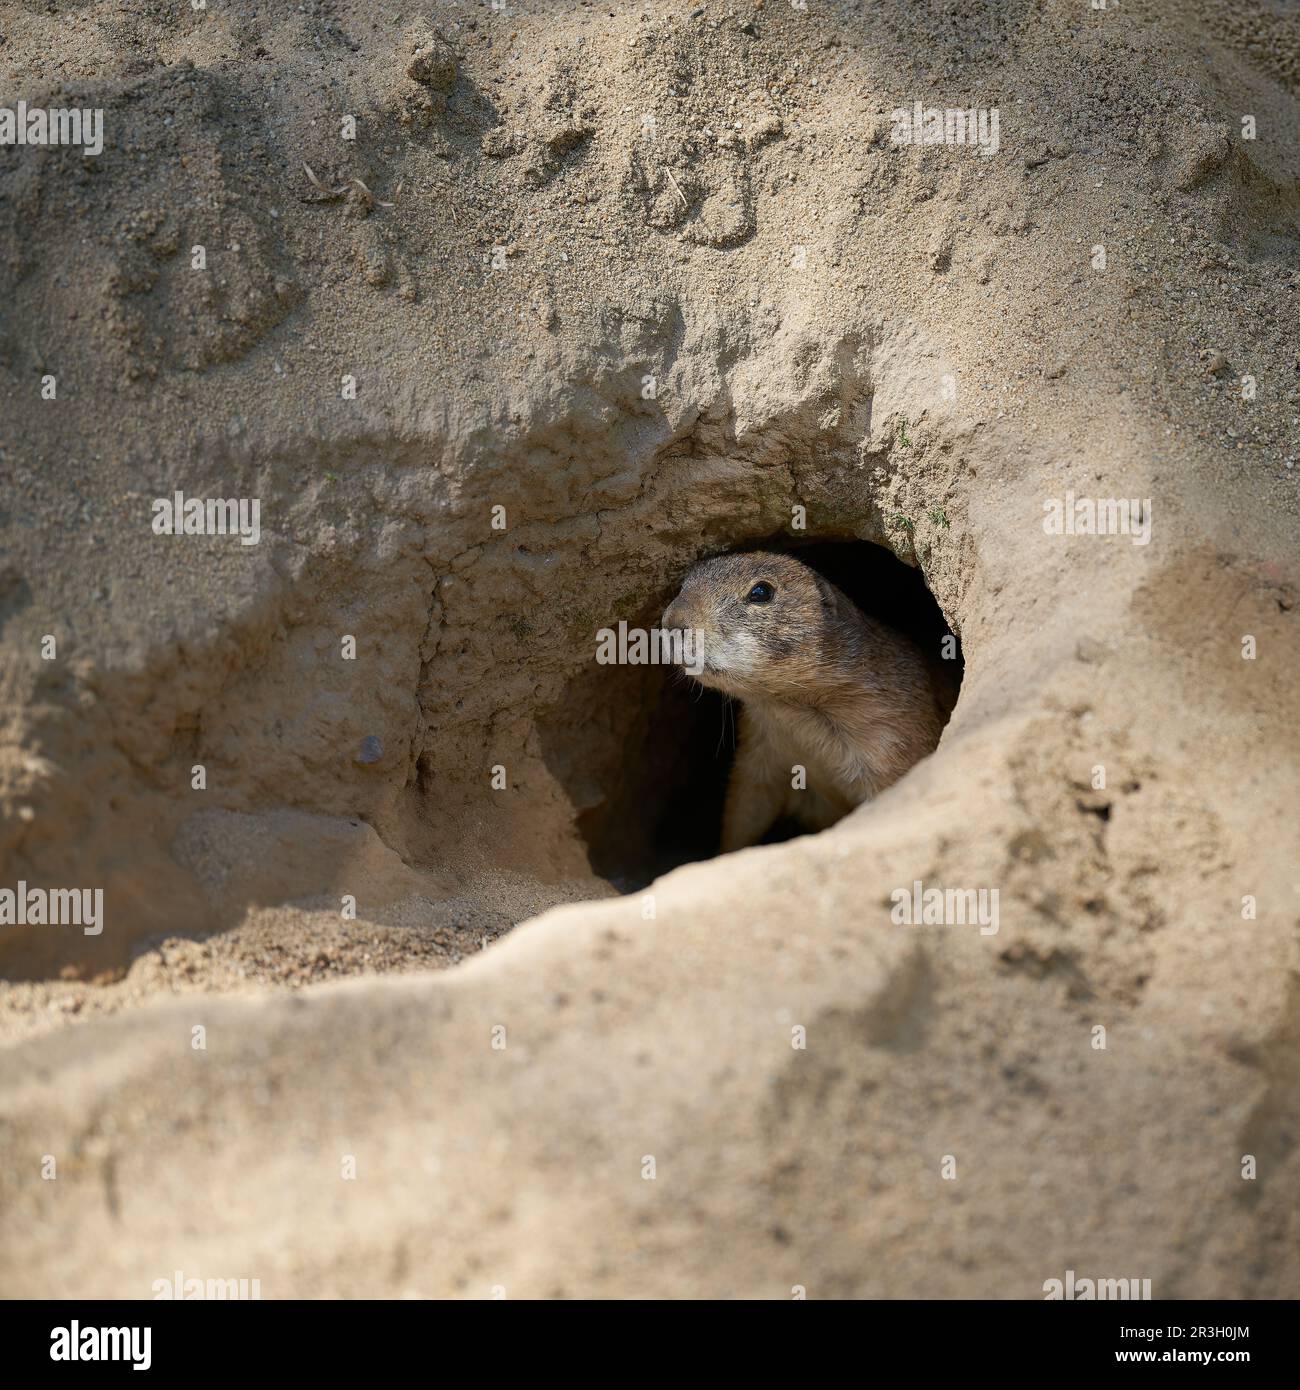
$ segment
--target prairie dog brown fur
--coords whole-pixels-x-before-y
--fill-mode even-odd
[[[721,839],[723,853],[754,844],[784,815],[814,830],[824,828],[893,783],[936,747],[945,718],[944,697],[919,648],[905,637],[863,613],[836,587],[794,557],[766,551],[725,555],[695,565],[662,618],[665,629],[693,629],[697,649],[695,680],[743,701],[735,761],[728,786]],[[806,768],[806,788],[795,788],[796,767]]]

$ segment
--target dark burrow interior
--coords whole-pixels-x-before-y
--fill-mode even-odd
[[[625,892],[634,891],[675,866],[712,857],[717,853],[727,781],[735,749],[737,706],[722,696],[660,666],[640,666],[624,673],[628,679],[645,683],[637,703],[642,712],[626,746],[623,762],[602,800],[579,815],[578,825],[586,840],[593,870]],[[864,611],[914,639],[947,679],[954,704],[962,675],[962,650],[918,569],[905,564],[883,546],[861,541],[816,541],[799,544],[782,535],[752,547],[792,552],[835,584]],[[657,623],[681,576],[675,576],[670,590],[652,601],[640,620],[648,627]],[[787,839],[805,831],[794,823],[779,823],[763,843]]]

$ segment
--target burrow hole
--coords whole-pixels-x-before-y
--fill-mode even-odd
[[[736,707],[721,696],[656,666],[641,666],[626,672],[626,680],[645,683],[626,702],[634,711],[632,723],[623,736],[621,766],[606,780],[607,796],[579,814],[578,826],[585,839],[593,870],[626,892],[635,890],[671,868],[716,855],[728,776],[735,748]],[[783,535],[752,547],[792,552],[835,584],[864,611],[905,634],[939,662],[954,704],[963,670],[960,644],[918,570],[905,564],[884,547],[864,541],[816,541],[798,545]],[[648,601],[640,620],[646,627],[656,625],[682,576],[674,575],[667,590]],[[781,823],[764,840],[770,843],[805,832],[797,825]],[[941,661],[945,637],[953,657]],[[600,680],[601,674],[587,674],[583,680]]]

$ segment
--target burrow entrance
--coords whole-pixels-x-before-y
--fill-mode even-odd
[[[659,666],[624,668],[622,697],[634,701],[640,713],[624,747],[620,768],[597,803],[580,812],[576,823],[587,844],[593,870],[625,892],[634,891],[673,867],[716,855],[727,781],[735,749],[737,707],[722,696]],[[863,541],[815,541],[801,544],[781,535],[746,547],[791,552],[825,576],[866,612],[910,637],[932,658],[949,694],[949,712],[957,699],[963,668],[960,644],[918,570],[906,564],[883,546]],[[665,592],[649,602],[638,620],[647,627],[656,625],[682,576],[675,575]],[[801,827],[781,823],[764,840],[770,842],[803,833]]]

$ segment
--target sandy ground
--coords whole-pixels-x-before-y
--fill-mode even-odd
[[[459,900],[408,898],[375,915],[382,920],[343,921],[334,906],[251,909],[239,926],[220,932],[180,933],[138,942],[128,967],[105,971],[91,980],[80,979],[74,966],[65,970],[68,978],[7,983],[0,994],[0,1036],[5,1042],[142,1005],[156,995],[205,994],[302,987],[344,977],[394,974],[452,966],[486,947],[551,899],[556,903],[580,900],[598,893],[600,884],[591,880],[548,886],[494,874],[489,881],[470,884],[470,896]],[[485,902],[514,910],[490,910]]]
[[[0,103],[103,108],[105,150],[0,148],[0,885],[101,885],[105,931],[0,926],[0,1198],[8,1216],[0,1291],[139,1297],[170,1271],[261,1278],[264,1296],[658,1296],[1033,1297],[1066,1270],[1152,1279],[1155,1297],[1295,1297],[1300,1045],[1296,947],[1296,494],[1300,439],[1300,17],[1292,4],[891,4],[560,6],[321,4],[12,8],[0,19]],[[674,869],[660,833],[679,806],[707,805],[709,728],[659,672],[594,665],[595,629],[654,620],[696,557],[775,537],[878,544],[918,571],[963,645],[963,693],[938,752],[882,798],[827,833]],[[260,500],[260,541],[152,533],[151,502],[175,494]],[[999,931],[891,921],[891,892],[914,882],[999,891]],[[999,148],[900,143],[894,113],[914,105],[998,111]],[[1046,532],[1045,508],[1066,496],[1146,502],[1151,539]]]

